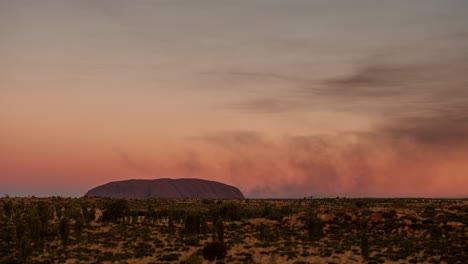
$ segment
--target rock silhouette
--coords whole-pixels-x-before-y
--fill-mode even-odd
[[[241,199],[245,198],[238,188],[218,182],[199,179],[173,179],[164,178],[151,180],[136,179],[112,182],[93,188],[86,193],[84,197],[97,197],[120,198],[140,199],[151,198],[196,198],[219,199]]]

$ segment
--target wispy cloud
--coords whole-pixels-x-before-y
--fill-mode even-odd
[[[468,109],[466,106],[457,108],[455,112],[451,112],[444,114],[440,113],[432,116],[418,116],[394,119],[379,129],[380,131],[393,137],[407,139],[419,143],[442,147],[457,145],[463,146],[464,144],[468,143]]]
[[[260,72],[237,71],[236,71],[232,71],[223,73],[229,75],[237,77],[244,78],[253,79],[251,78],[273,81],[278,81],[292,83],[301,82],[305,81],[302,79],[294,76],[290,76],[276,73]]]
[[[411,86],[416,78],[421,78],[424,73],[423,67],[401,66],[379,65],[370,65],[356,71],[357,72],[349,76],[339,77],[324,81],[321,89],[314,90],[320,94],[339,97],[359,97],[363,98],[368,97],[380,97],[399,96],[411,93]]]
[[[238,111],[242,111],[254,113],[264,113],[266,114],[277,113],[295,111],[303,107],[297,100],[291,100],[279,98],[262,98],[264,99],[258,98],[260,99],[253,99],[249,101],[227,103],[226,106]]]

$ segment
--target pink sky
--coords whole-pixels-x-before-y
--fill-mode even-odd
[[[7,0],[0,4],[0,195],[81,196],[92,187],[111,181],[128,179],[181,178],[202,178],[236,185],[248,197],[275,197],[334,196],[423,197],[468,197],[468,75],[467,3],[460,1],[393,1],[383,4],[355,1],[351,3],[324,1],[287,1],[263,0],[236,2],[208,0],[196,1],[63,1],[53,0],[36,2]]]

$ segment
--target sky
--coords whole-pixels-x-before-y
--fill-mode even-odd
[[[87,190],[107,182],[127,179],[198,178],[219,181],[236,186],[249,198],[357,197],[468,197],[468,12],[468,0],[394,0],[390,1],[278,0],[0,0],[0,196],[83,196]]]

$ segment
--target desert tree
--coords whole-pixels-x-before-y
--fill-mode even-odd
[[[411,255],[414,248],[414,246],[412,240],[409,238],[405,238],[407,239],[402,240],[400,244],[402,255],[406,258]]]
[[[9,250],[15,238],[15,226],[8,223],[7,223],[3,225],[1,229],[2,239],[6,244],[6,248]]]
[[[129,215],[130,211],[129,204],[128,206],[128,201],[124,199],[114,199],[110,200],[104,205],[102,215],[102,221],[107,222],[120,223],[123,219],[125,222],[125,218]]]
[[[216,233],[216,237],[218,241],[223,241],[224,239],[224,225],[222,219],[223,218],[218,218],[218,220],[216,222],[215,227]]]
[[[19,246],[18,251],[19,258],[22,262],[23,263],[28,263],[29,258],[33,252],[33,248],[32,247],[31,242],[26,235],[23,235],[19,242]]]
[[[91,222],[95,221],[96,215],[96,211],[94,206],[93,205],[90,209],[86,208],[87,207],[82,208],[83,216],[86,223],[88,226]]]
[[[42,229],[41,231],[44,232],[46,231],[50,218],[51,214],[51,211],[49,206],[47,202],[43,201],[39,201],[36,206],[38,215],[40,220]]]
[[[152,205],[148,201],[147,208],[147,209],[145,213],[144,214],[144,221],[148,223],[153,223],[155,218],[155,212]]]
[[[191,237],[198,236],[196,235],[200,234],[200,217],[198,214],[194,213],[188,213],[185,218],[184,221],[184,225],[183,234],[186,236]]]
[[[3,205],[3,210],[5,215],[8,220],[11,219],[13,211],[13,204],[11,200],[9,198]]]
[[[354,204],[358,209],[363,209],[367,207],[368,205],[368,204],[365,200],[361,199],[359,199],[355,201]]]
[[[361,231],[360,242],[361,254],[364,259],[368,259],[369,255],[368,233],[368,222],[367,217],[363,217],[361,220],[360,225]]]
[[[200,219],[200,230],[201,234],[206,235],[208,231],[208,225],[206,217],[202,216]]]
[[[133,210],[130,212],[131,218],[131,224],[135,224],[138,223],[138,212],[137,210]]]
[[[17,241],[20,241],[23,236],[25,235],[26,231],[26,227],[23,219],[17,216],[16,215],[14,222],[15,226],[15,230],[16,236]]]
[[[168,235],[171,240],[174,237],[175,233],[175,229],[173,217],[174,216],[170,215],[168,217]]]
[[[67,217],[63,217],[60,221],[59,223],[59,227],[60,239],[62,243],[63,247],[67,247],[69,240],[69,236],[70,230],[69,221]]]
[[[259,227],[258,225],[258,236],[257,236],[259,240],[260,241],[265,245],[269,245],[275,238],[274,234],[272,231],[272,230],[269,225],[266,225],[262,223]]]
[[[369,255],[369,251],[368,238],[367,231],[361,234],[360,245],[361,250],[361,254],[364,259],[368,259]]]
[[[85,221],[83,216],[80,216],[76,218],[74,226],[74,232],[77,243],[81,241],[82,234],[84,227]]]
[[[310,210],[307,215],[305,223],[305,227],[307,231],[308,238],[311,240],[319,240],[324,236],[323,229],[324,224],[323,222],[318,215],[315,210]]]
[[[54,209],[55,209],[55,214],[57,219],[60,220],[62,217],[63,213],[62,209],[63,211],[62,205],[56,205]]]
[[[26,230],[29,235],[31,242],[33,242],[35,247],[39,247],[41,244],[41,233],[43,228],[41,222],[40,217],[38,213],[37,208],[33,207],[28,208],[30,209],[27,217],[26,218]]]
[[[149,228],[146,226],[141,229],[141,231],[140,236],[143,242],[148,243],[151,239],[151,232],[150,228]]]

